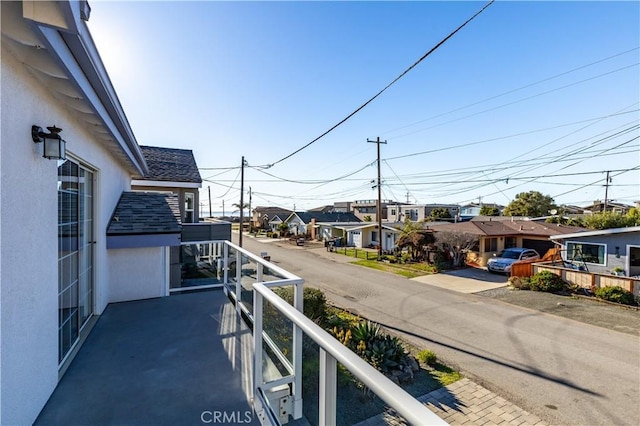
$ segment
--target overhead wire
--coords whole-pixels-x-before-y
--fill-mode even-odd
[[[492,4],[493,4],[495,0],[491,0],[478,11],[428,51],[421,57],[367,101],[361,105],[348,115],[319,136],[291,153],[278,160],[264,166],[266,168],[270,168],[290,158],[318,141],[344,123],[376,99],[389,88],[403,77],[430,55],[454,35],[479,15]]]
[[[569,74],[609,60],[640,49],[640,47],[635,47],[607,57],[569,70],[525,85],[517,88],[506,91],[463,106],[417,121],[406,125],[382,132],[377,132],[380,134],[387,134],[410,127],[459,111],[487,102],[519,91]]]

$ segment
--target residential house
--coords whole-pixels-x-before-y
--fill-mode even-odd
[[[182,223],[199,223],[199,189],[203,185],[192,150],[147,146],[140,146],[149,171],[143,175],[134,177],[131,183],[132,191],[160,192],[172,193],[177,194]]]
[[[348,246],[359,248],[374,248],[382,244],[382,250],[387,251],[392,251],[397,247],[397,243],[401,230],[387,224],[382,224],[382,242],[380,239],[380,234],[377,222],[363,222],[365,223],[327,224],[322,223],[318,225],[329,227],[334,230],[333,235],[340,234]]]
[[[197,219],[196,199],[199,175],[164,181],[156,156],[184,151],[139,146],[92,39],[86,22],[91,14],[87,1],[67,1],[49,2],[1,2],[1,101],[0,260],[1,299],[0,424],[32,424],[107,305],[113,302],[165,296],[169,291],[169,250],[182,243],[183,220]],[[138,188],[156,191],[151,193],[132,191],[132,183]],[[175,189],[177,183],[183,191],[163,191],[169,186]],[[192,204],[187,202],[191,189],[194,195]],[[173,172],[184,172],[181,164]]]
[[[289,228],[289,232],[295,235],[306,235],[313,239],[317,239],[318,228],[317,223],[329,223],[352,222],[360,222],[360,219],[353,213],[330,213],[308,212],[292,212],[285,220]]]
[[[278,225],[284,221],[293,211],[279,207],[263,206],[258,206],[253,209],[251,219],[251,224],[253,228],[262,229],[269,229],[273,231],[277,230]]]
[[[521,247],[535,249],[542,256],[554,245],[549,237],[560,234],[580,232],[583,228],[564,225],[542,223],[526,220],[494,220],[489,216],[489,220],[483,221],[476,220],[451,224],[429,225],[429,228],[433,229],[437,237],[437,232],[450,231],[472,234],[478,237],[478,244],[467,256],[467,262],[481,266],[485,266],[489,258],[507,248],[516,247]]]
[[[555,235],[550,237],[552,241],[562,245],[562,257],[564,261],[581,269],[585,269],[590,272],[609,274],[616,268],[625,272],[621,275],[640,277],[640,226],[578,232]]]
[[[363,221],[367,219],[371,221],[377,221],[377,200],[358,200],[351,203],[351,210],[359,219]],[[391,205],[396,205],[400,203],[390,200],[381,200],[382,220],[387,220],[388,216],[387,207]]]
[[[614,213],[625,214],[629,212],[634,206],[616,202],[612,200],[595,200],[592,204],[583,208],[586,213],[601,213],[605,211]]]
[[[445,204],[396,204],[386,206],[387,212],[385,219],[395,222],[403,222],[406,220],[410,220],[414,222],[421,222],[430,217],[431,213],[434,209],[447,209],[451,218],[451,221],[457,221],[459,206],[457,205]]]
[[[309,209],[306,211],[311,212],[330,213],[334,211],[334,206],[332,205],[323,205],[325,206],[321,206]]]
[[[501,213],[504,208],[504,206],[493,203],[470,203],[460,207],[459,216],[459,221],[467,221],[472,219],[475,217],[480,216],[480,212],[483,206],[491,208],[497,208]]]

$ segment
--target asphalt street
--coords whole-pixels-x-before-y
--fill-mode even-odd
[[[318,250],[281,243],[264,243],[245,237],[243,247],[256,253],[267,251],[273,262],[305,279],[306,284],[323,290],[330,301],[379,323],[416,345],[434,350],[439,358],[476,382],[552,424],[607,425],[640,425],[640,341],[638,337],[589,325],[472,294],[464,294],[386,273],[346,263],[343,255],[324,253],[320,256]]]

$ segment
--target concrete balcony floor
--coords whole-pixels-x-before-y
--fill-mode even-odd
[[[215,423],[218,415],[218,423],[259,424],[247,396],[250,391],[252,341],[250,332],[236,316],[233,306],[220,289],[147,300],[110,304],[100,318],[39,416],[35,424],[46,425],[181,425]]]

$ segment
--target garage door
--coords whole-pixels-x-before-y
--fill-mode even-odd
[[[547,240],[543,240],[523,239],[523,247],[536,250],[543,257],[549,249],[554,247],[554,245],[551,241]]]

